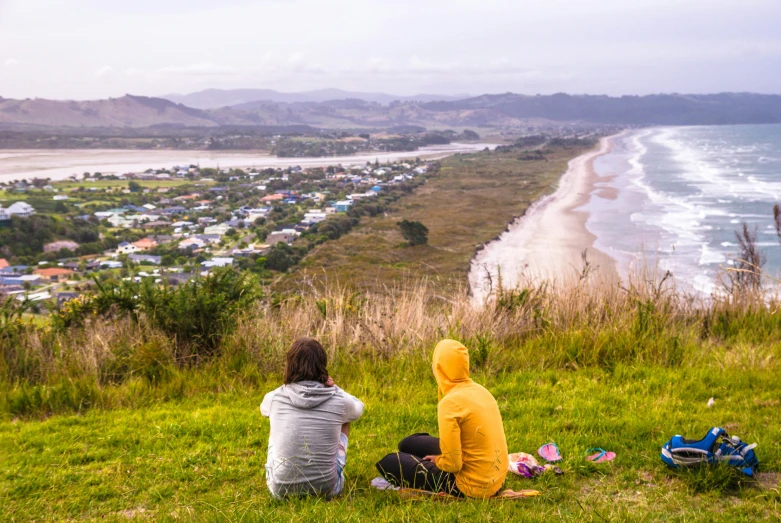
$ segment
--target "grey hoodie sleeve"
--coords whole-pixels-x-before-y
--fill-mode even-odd
[[[363,413],[364,405],[360,400],[341,389],[339,389],[345,400],[345,417],[344,422],[347,423],[352,422],[360,418]]]
[[[266,394],[260,406],[260,410],[262,415],[266,417],[270,417],[270,413],[272,401],[274,396],[278,389],[275,390]]]

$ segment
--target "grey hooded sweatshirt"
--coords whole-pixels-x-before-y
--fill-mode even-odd
[[[268,486],[274,496],[281,497],[290,494],[328,494],[332,492],[337,481],[336,461],[341,427],[344,423],[355,421],[362,415],[364,406],[361,401],[335,386],[330,388],[316,381],[304,381],[279,387],[265,396],[260,407],[261,413],[270,419],[269,455],[266,467]]]

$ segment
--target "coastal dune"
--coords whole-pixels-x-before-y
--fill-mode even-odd
[[[469,275],[470,290],[476,303],[483,303],[496,288],[500,277],[503,288],[515,288],[524,284],[531,284],[547,281],[562,283],[576,279],[586,269],[583,258],[585,251],[591,273],[597,273],[600,278],[612,279],[617,277],[616,260],[594,247],[595,236],[586,229],[588,213],[577,209],[588,202],[600,179],[593,168],[595,158],[612,151],[612,136],[600,139],[599,148],[572,159],[555,192],[540,199],[531,205],[524,215],[512,222],[504,233],[477,252],[471,263]]]

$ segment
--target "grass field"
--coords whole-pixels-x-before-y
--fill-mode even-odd
[[[269,423],[257,410],[263,394],[281,384],[279,376],[264,376],[254,384],[238,375],[208,378],[203,372],[181,375],[188,387],[204,388],[199,394],[165,402],[141,401],[133,408],[97,410],[36,421],[3,421],[0,431],[0,521],[57,520],[346,521],[543,521],[751,521],[781,518],[781,495],[778,472],[765,473],[759,482],[740,484],[736,478],[717,470],[684,473],[668,470],[658,458],[661,445],[676,432],[699,438],[712,426],[720,425],[760,446],[756,449],[766,471],[779,471],[781,456],[777,371],[709,367],[673,369],[645,365],[571,371],[476,372],[475,378],[491,390],[500,404],[510,450],[532,452],[544,442],[556,441],[563,452],[565,476],[533,480],[510,477],[507,487],[539,489],[541,497],[517,501],[403,501],[393,493],[373,491],[368,482],[377,475],[373,464],[406,435],[416,432],[436,432],[436,388],[428,362],[421,357],[368,365],[347,362],[332,369],[338,384],[366,401],[365,417],[353,424],[348,455],[346,495],[332,501],[312,499],[280,503],[270,498],[263,481]],[[619,455],[613,463],[596,465],[583,461],[585,449],[596,446],[612,450]],[[705,406],[709,397],[717,398],[714,408]]]
[[[456,155],[443,160],[440,172],[412,194],[404,197],[393,211],[384,216],[363,219],[361,225],[340,239],[323,244],[308,254],[295,271],[280,284],[280,289],[293,289],[310,280],[321,281],[326,279],[359,288],[378,288],[424,277],[450,288],[465,282],[470,260],[479,246],[499,235],[514,218],[523,214],[530,204],[542,195],[553,191],[561,175],[566,171],[568,160],[582,153],[582,149],[557,147],[550,149],[545,160],[521,160],[522,153],[517,150],[505,153],[481,153],[470,155]],[[428,245],[406,247],[396,223],[403,219],[421,221],[429,230]]]

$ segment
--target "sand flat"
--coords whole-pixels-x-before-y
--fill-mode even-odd
[[[202,167],[239,168],[258,168],[298,166],[312,167],[342,164],[363,164],[377,160],[381,162],[401,160],[411,158],[439,159],[453,154],[476,152],[487,147],[494,148],[495,144],[471,144],[451,143],[453,144],[424,147],[416,151],[394,152],[375,152],[349,156],[307,158],[279,158],[262,151],[201,151],[167,150],[82,150],[60,149],[25,150],[0,150],[0,181],[6,182],[16,180],[39,178],[49,179],[53,181],[64,180],[74,175],[80,178],[84,172],[108,174],[140,173],[148,169],[170,168],[176,165],[198,165]]]

